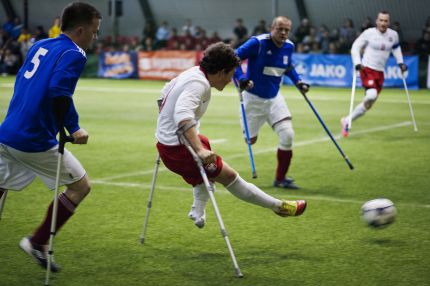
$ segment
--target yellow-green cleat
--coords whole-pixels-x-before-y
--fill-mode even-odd
[[[276,214],[283,217],[294,216],[299,216],[305,211],[307,204],[308,203],[304,200],[300,200],[292,201],[282,200],[282,203],[278,211],[275,211]]]

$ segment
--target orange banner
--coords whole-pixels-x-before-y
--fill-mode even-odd
[[[138,52],[138,72],[139,78],[144,79],[169,80],[175,77],[185,70],[194,66],[197,65],[201,56],[201,52],[191,51],[156,51],[152,52]]]

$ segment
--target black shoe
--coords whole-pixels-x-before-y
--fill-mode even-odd
[[[30,241],[30,236],[26,237],[24,237],[20,242],[19,244],[20,248],[24,251],[36,261],[39,265],[45,269],[47,269],[48,265],[48,253],[47,246],[45,245],[38,245]],[[51,264],[51,271],[54,272],[60,272],[60,268],[54,261],[52,257]]]
[[[274,180],[273,185],[275,187],[281,188],[294,189],[300,189],[299,186],[294,183],[294,179],[287,177],[288,178],[281,181]]]

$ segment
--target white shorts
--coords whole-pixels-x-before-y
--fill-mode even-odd
[[[0,144],[0,188],[8,190],[21,190],[27,186],[38,176],[45,184],[50,189],[54,189],[55,185],[56,173],[58,161],[58,145],[44,152],[28,153],[30,152],[23,152],[2,144]],[[78,181],[85,176],[86,172],[78,160],[74,157],[72,153],[65,149],[60,170],[60,185],[68,185]]]
[[[257,137],[259,130],[266,121],[272,129],[274,124],[284,119],[291,119],[291,114],[286,103],[284,99],[279,92],[276,97],[269,99],[265,99],[255,95],[246,91],[243,91],[243,98],[247,122],[250,138]],[[243,120],[241,112],[241,120],[242,130],[244,130]]]

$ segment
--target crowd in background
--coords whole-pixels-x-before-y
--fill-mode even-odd
[[[243,20],[239,18],[235,22],[232,32],[231,37],[222,39],[216,31],[208,36],[206,30],[200,26],[194,26],[191,19],[186,19],[182,28],[170,27],[168,21],[162,21],[158,27],[151,21],[146,21],[141,37],[137,36],[119,36],[114,40],[110,36],[99,39],[92,52],[123,51],[186,50],[203,50],[209,45],[215,42],[222,41],[229,43],[235,48],[241,45],[251,36],[270,32],[270,23],[260,20],[250,34]],[[348,54],[353,42],[362,31],[373,26],[374,20],[367,16],[358,29],[350,18],[345,18],[341,27],[330,29],[325,25],[315,26],[306,18],[302,19],[298,26],[290,32],[289,38],[296,44],[296,53]],[[32,43],[45,38],[58,36],[60,32],[60,21],[58,17],[54,19],[53,24],[46,33],[43,26],[38,26],[32,29],[23,26],[20,20],[17,16],[15,19],[7,19],[0,29],[0,75],[16,74]],[[420,59],[425,60],[430,53],[430,17],[428,17],[423,28],[421,36],[417,41],[411,42],[405,41],[400,23],[395,20],[390,27],[398,32],[402,49],[404,54],[414,54],[419,55]]]

